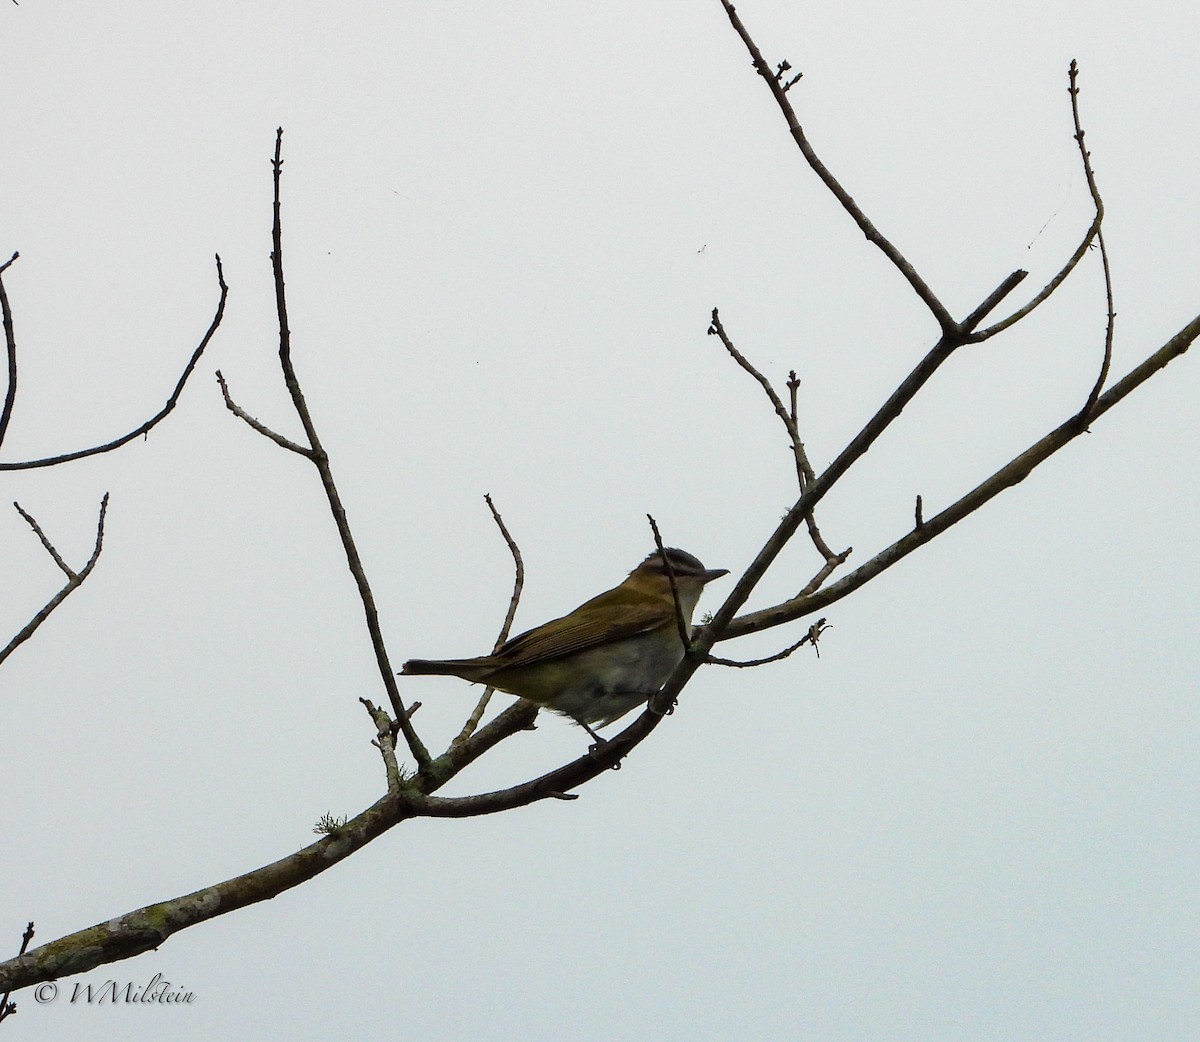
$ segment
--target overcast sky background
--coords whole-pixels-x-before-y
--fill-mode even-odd
[[[61,576],[9,502],[17,498],[76,566],[88,558],[101,494],[112,493],[105,550],[91,579],[0,671],[5,852],[0,861],[0,950],[15,950],[29,918],[40,942],[254,868],[306,845],[321,814],[353,815],[379,797],[385,780],[358,697],[383,698],[356,600],[314,470],[225,413],[212,373],[222,369],[238,402],[281,432],[299,435],[278,374],[268,255],[273,131],[285,132],[285,251],[295,359],[371,576],[394,661],[485,652],[510,596],[511,562],[482,501],[490,491],[523,550],[528,572],[517,628],[532,627],[617,582],[653,546],[644,514],[711,567],[744,568],[796,494],[782,430],[760,391],[704,332],[715,304],[736,344],[782,388],[790,367],[800,372],[802,428],[817,469],[829,462],[936,338],[925,309],[808,171],[718,3],[23,3],[0,8],[4,159],[0,167],[0,247],[21,350],[20,393],[3,460],[65,452],[130,430],[159,407],[213,314],[218,251],[231,289],[227,317],[174,414],[143,443],[54,470],[2,475],[0,625],[4,643],[59,587]],[[64,981],[52,1006],[23,991],[6,1036],[44,1040],[385,1037],[624,1040],[1160,1040],[1200,1034],[1200,850],[1197,359],[1185,355],[1015,489],[830,611],[822,648],[753,672],[704,669],[651,740],[573,803],[547,802],[490,819],[406,823],[301,889],[174,936],[159,951]],[[1118,303],[1117,378],[1200,311],[1195,54],[1200,14],[1183,4],[1081,2],[804,4],[743,0],[738,10],[767,56],[805,72],[792,96],[819,154],[960,317],[1017,267],[1032,273],[1011,306],[1049,279],[1089,223],[1088,194],[1071,134],[1066,66],[1080,59],[1084,123],[1104,198]],[[1105,316],[1098,257],[1091,255],[1057,297],[1015,332],[957,356],[820,509],[825,536],[859,563],[907,531],[918,492],[929,517],[1079,407],[1099,366]],[[553,768],[587,747],[579,729],[548,718],[454,782],[452,793],[487,791]],[[67,1001],[73,983],[147,982],[157,973],[197,996],[186,1008],[97,1008]],[[449,678],[406,683],[427,743],[443,748],[473,704],[475,689]],[[760,608],[796,592],[818,566],[798,539],[751,601]],[[720,647],[749,658],[798,637],[788,629]],[[700,605],[714,611],[733,581],[721,581]]]

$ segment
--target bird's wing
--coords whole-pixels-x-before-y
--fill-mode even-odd
[[[507,667],[529,665],[557,658],[600,645],[639,635],[662,626],[670,621],[671,616],[666,613],[661,604],[649,600],[645,603],[623,606],[618,618],[614,619],[612,608],[599,606],[593,609],[586,604],[562,619],[521,634],[507,641],[492,657]]]

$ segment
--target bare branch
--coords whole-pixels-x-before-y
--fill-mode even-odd
[[[14,502],[16,508],[31,526],[50,555],[58,566],[68,577],[67,583],[0,652],[0,664],[21,644],[28,640],[56,608],[87,579],[94,567],[102,550],[105,520],[109,497],[106,491],[101,502],[93,553],[85,565],[77,573],[68,566],[50,542],[34,518]]]
[[[32,529],[39,539],[43,546],[59,568],[70,579],[76,579],[76,574],[66,563],[53,545],[46,536],[37,520],[22,508],[18,502],[14,501],[13,506]]]
[[[224,280],[220,255],[215,258],[220,295],[215,314],[206,332],[185,367],[173,391],[163,408],[148,420],[123,436],[94,447],[41,459],[13,462],[0,462],[0,471],[23,470],[48,467],[113,450],[148,432],[166,417],[175,407],[183,389],[201,356],[221,323],[228,294],[228,288]]]
[[[306,453],[316,467],[340,537],[349,569],[356,584],[380,675],[391,704],[394,717],[419,768],[427,767],[431,762],[430,754],[412,726],[409,710],[404,706],[384,641],[374,598],[350,528],[347,516],[334,480],[328,455],[323,448],[292,363],[282,256],[281,179],[283,161],[281,153],[283,129],[278,127],[272,164],[274,190],[271,256],[279,333],[279,357],[285,383],[309,443]]]
[[[839,554],[834,552],[825,540],[816,522],[815,511],[807,516],[805,520],[813,545],[824,559],[824,565],[805,589],[815,589],[841,564],[851,555],[852,547],[847,548]],[[797,437],[793,445],[797,466],[798,485],[802,493],[815,478],[815,474],[810,464],[802,441]],[[801,381],[793,369],[789,374],[788,383],[791,425],[798,435],[798,391]]]
[[[1109,329],[1106,338],[1106,354],[1101,377],[1083,412],[1093,405],[1106,377],[1111,355],[1112,322],[1115,317],[1113,313],[1111,283],[1106,252],[1102,246],[1101,227],[1104,216],[1104,207],[1090,166],[1090,155],[1084,146],[1078,106],[1078,90],[1076,83],[1078,72],[1077,62],[1073,59],[1069,68],[1069,90],[1076,141],[1081,155],[1085,175],[1094,206],[1093,220],[1076,250],[1060,270],[1029,303],[998,323],[975,334],[974,340],[981,341],[1004,331],[1027,316],[1050,296],[1074,269],[1086,253],[1094,240],[1101,239],[1101,253],[1109,304]]]
[[[366,709],[377,729],[377,736],[373,743],[380,751],[384,761],[389,793],[400,792],[402,777],[395,753],[395,739],[398,729],[396,722],[382,708],[376,707],[369,699],[359,698],[360,702]]]
[[[275,432],[247,413],[233,401],[228,390],[227,384],[220,370],[216,370],[215,375],[222,393],[227,409],[245,422],[254,430],[286,449],[309,458],[313,455],[310,450]]]
[[[846,561],[853,551],[853,547],[849,547],[840,554],[830,555],[819,570],[800,592],[797,596],[804,596],[813,592],[821,587],[825,581],[840,565]]]
[[[713,307],[708,334],[718,336],[727,351],[737,364],[759,383],[785,427],[797,458],[796,462],[802,488],[804,483],[804,469],[802,450],[797,451],[796,447],[800,445],[800,437],[793,415],[789,413],[769,380],[737,349],[728,336],[721,322],[718,309]]]
[[[11,309],[3,281],[3,274],[20,256],[15,251],[9,260],[0,265],[0,313],[2,320],[6,346],[7,364],[7,387],[3,405],[0,409],[0,445],[2,445],[8,428],[15,400],[18,374],[15,334],[13,325]]]
[[[0,1021],[17,1012],[17,1007],[15,1003],[10,1002],[11,989],[7,989],[0,1001]],[[34,922],[30,921],[22,936],[22,942],[19,949],[18,956],[24,955],[34,935]]]
[[[414,785],[420,792],[431,793],[498,744],[519,731],[532,729],[540,707],[535,703],[522,699],[513,703],[486,724],[479,728],[466,740],[451,746],[415,777]]]
[[[1018,269],[1005,278],[1001,283],[962,323],[962,328],[969,331],[974,329],[989,313],[1027,277],[1028,271]],[[981,341],[991,334],[991,330],[986,333],[974,334],[970,338],[972,342]]]
[[[794,370],[789,372],[788,386],[790,397],[790,411],[784,407],[783,403],[770,381],[750,363],[748,359],[736,348],[727,334],[720,319],[718,308],[713,308],[707,334],[718,336],[733,359],[760,384],[785,427],[792,447],[799,487],[802,492],[815,477],[799,433],[797,418],[797,392],[800,382]],[[835,567],[846,559],[850,552],[849,548],[840,555],[834,553],[824,539],[816,523],[814,515],[810,513],[805,519],[813,544],[825,560],[827,566],[833,561]],[[823,567],[822,572],[826,577],[832,569],[827,570]]]
[[[494,647],[495,651],[507,641],[523,589],[524,575],[524,565],[520,550],[495,506],[490,494],[485,494],[485,501],[514,560],[514,587],[506,615]]]
[[[939,514],[923,523],[858,568],[823,590],[736,618],[711,640],[726,640],[774,627],[820,610],[850,594],[907,555],[988,502],[1002,491],[1020,482],[1038,466],[1084,431],[1076,416],[1072,416]],[[1097,419],[1176,358],[1184,354],[1200,335],[1200,316],[1196,316],[1161,347],[1099,397],[1089,415],[1091,421]],[[697,634],[697,644],[708,644],[709,634]]]
[[[274,863],[174,899],[150,905],[54,940],[0,965],[0,988],[14,990],[44,981],[80,973],[108,963],[129,958],[158,947],[178,931],[278,895],[326,871],[413,813],[403,794],[390,793],[330,834]]]
[[[666,572],[672,596],[677,630],[682,645],[685,651],[690,647],[689,625],[684,615],[679,595],[675,574],[665,549],[656,521],[651,515],[646,514],[653,533],[657,550],[662,561]]]
[[[956,324],[945,307],[905,257],[874,225],[851,196],[820,159],[808,141],[784,88],[768,66],[759,49],[750,36],[730,0],[721,0],[729,20],[750,54],[755,68],[767,84],[788,124],[791,134],[809,165],[859,227],[869,241],[879,248],[902,275],[929,309],[945,334],[956,328]]]
[[[520,701],[489,723],[457,750],[440,757],[409,783],[381,798],[365,811],[314,843],[274,863],[178,898],[148,906],[58,939],[0,965],[0,988],[15,989],[64,976],[76,974],[157,948],[174,933],[213,918],[274,897],[322,873],[401,822],[415,816],[460,817],[494,813],[545,799],[570,799],[569,791],[610,769],[657,726],[659,717],[647,711],[601,748],[539,778],[499,792],[454,799],[438,799],[420,794],[437,788],[480,753],[520,727],[520,720],[531,721],[537,708]]]
[[[458,798],[428,797],[417,802],[413,813],[433,817],[467,817],[501,812],[548,798],[561,798],[561,794],[577,788],[615,766],[652,732],[664,715],[648,708],[623,731],[570,763],[531,780],[500,791]],[[513,711],[527,710],[527,703],[519,702],[482,728],[466,745],[484,737],[486,732],[496,724],[499,736],[486,735],[491,744],[514,732],[519,715]],[[419,778],[415,782],[415,787],[425,792],[427,784],[436,788],[445,782],[443,778]],[[525,711],[524,717],[531,720],[533,715]]]
[[[1076,140],[1082,160],[1085,176],[1095,209],[1096,240],[1100,253],[1106,294],[1107,314],[1103,359],[1098,377],[1079,415],[1079,420],[1085,424],[1102,390],[1111,366],[1115,321],[1114,299],[1110,264],[1101,225],[1104,215],[1104,205],[1098,189],[1089,153],[1084,144],[1084,133],[1081,124],[1078,102],[1079,89],[1077,85],[1078,65],[1073,58],[1069,68],[1069,89]]]
[[[767,657],[751,660],[742,661],[722,658],[710,655],[706,659],[706,664],[711,664],[737,668],[750,668],[786,659],[803,645],[811,643],[819,658],[819,639],[826,629],[830,628],[826,623],[826,619],[822,618],[810,626],[802,638],[780,652]]]
[[[802,491],[816,476],[807,457],[806,451],[802,441],[799,437],[798,414],[798,392],[801,382],[795,370],[790,370],[788,375],[789,407],[788,415],[790,420],[789,433],[795,432],[793,447],[796,461],[798,485]]]
[[[514,587],[507,612],[494,646],[493,651],[497,650],[507,641],[523,589],[524,575],[523,559],[519,549],[494,504],[490,494],[485,494],[485,501],[514,560]],[[484,691],[460,732],[452,742],[452,746],[460,745],[476,730],[495,689],[489,685]]]
[[[692,649],[670,680],[651,700],[673,698],[687,681],[716,641],[724,634],[737,612],[801,523],[833,486],[874,443],[961,343],[959,335],[943,335],[833,462],[806,489],[777,525],[710,623],[693,640]]]

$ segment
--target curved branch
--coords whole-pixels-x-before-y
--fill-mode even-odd
[[[7,365],[7,385],[4,403],[0,410],[0,445],[2,445],[8,428],[15,400],[18,374],[15,336],[10,305],[3,282],[3,274],[19,257],[19,253],[15,251],[9,260],[0,265],[0,309],[6,345]]]
[[[485,501],[514,560],[514,585],[506,614],[492,651],[497,650],[507,641],[523,589],[524,577],[524,563],[520,550],[495,506],[490,494],[485,494]],[[450,744],[456,746],[464,742],[475,732],[495,690],[492,686],[488,684],[459,733]]]
[[[1078,70],[1077,62],[1073,59],[1069,68],[1069,89],[1076,141],[1081,155],[1085,176],[1094,205],[1093,219],[1081,242],[1066,263],[1031,301],[1004,319],[974,334],[973,341],[980,342],[1006,330],[1027,316],[1054,293],[1060,284],[1067,278],[1087,252],[1094,241],[1101,238],[1101,227],[1104,216],[1104,208],[1091,167],[1089,154],[1083,144],[1084,132],[1081,127],[1078,103],[1078,89],[1076,85]],[[1111,336],[1112,310],[1111,281],[1106,252],[1101,241],[1101,253],[1109,299],[1109,332],[1104,371],[1095,391],[1089,398],[1089,407],[1093,404],[1107,374],[1107,365],[1111,357]]]
[[[52,466],[113,450],[146,433],[164,419],[175,407],[183,389],[201,356],[221,323],[228,294],[228,288],[224,280],[221,259],[216,255],[216,267],[220,295],[215,314],[206,332],[185,367],[173,391],[162,409],[151,418],[127,434],[101,445],[42,459],[12,462],[0,462],[0,471],[25,470]],[[11,395],[15,381],[10,387]],[[11,363],[15,368],[15,361]]]
[[[1113,287],[1110,263],[1101,224],[1104,216],[1104,206],[1090,160],[1090,153],[1084,145],[1085,133],[1081,125],[1078,101],[1078,63],[1072,59],[1069,69],[1069,89],[1076,140],[1080,153],[1086,180],[1095,208],[1095,237],[1100,252],[1107,306],[1107,316],[1104,349],[1101,367],[1096,381],[1078,417],[1081,422],[1086,423],[1106,381],[1111,366],[1115,319]]]

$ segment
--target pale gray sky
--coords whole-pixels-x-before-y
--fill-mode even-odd
[[[142,444],[52,471],[4,475],[4,496],[34,513],[71,562],[87,559],[100,494],[112,492],[106,549],[92,578],[0,672],[6,852],[0,862],[0,949],[15,949],[30,917],[40,942],[273,861],[308,842],[322,813],[354,814],[379,796],[385,779],[358,696],[382,696],[315,472],[227,415],[211,374],[219,366],[245,408],[282,431],[297,432],[278,375],[269,267],[270,159],[275,126],[285,126],[285,245],[295,357],[368,566],[395,661],[486,651],[507,605],[511,564],[481,498],[490,491],[523,549],[529,576],[517,626],[537,625],[619,580],[652,546],[644,514],[711,567],[743,568],[795,495],[781,430],[760,392],[704,333],[715,304],[736,344],[782,387],[789,367],[801,372],[803,431],[818,468],[832,458],[936,336],[922,306],[808,172],[718,3],[67,4],[25,0],[0,11],[5,160],[0,167],[0,255],[23,254],[6,277],[21,349],[21,393],[3,460],[60,452],[120,434],[158,407],[212,315],[217,251],[231,288],[227,318],[175,414]],[[175,936],[158,951],[66,981],[52,1006],[20,993],[13,1039],[431,1038],[842,1041],[1178,1040],[1200,1034],[1197,734],[1197,362],[1186,355],[1016,489],[833,610],[822,650],[750,673],[706,669],[650,741],[572,804],[551,801],[493,819],[408,823],[298,891]],[[1183,5],[1094,2],[792,4],[743,0],[738,10],[766,54],[806,73],[792,94],[814,144],[854,196],[960,316],[1018,266],[1044,282],[1087,227],[1089,201],[1071,135],[1065,69],[1079,58],[1085,128],[1109,214],[1121,375],[1200,311],[1195,56],[1200,14]],[[821,509],[825,535],[860,563],[910,526],[915,493],[932,514],[1080,405],[1099,365],[1105,310],[1094,257],[1019,331],[957,356]],[[7,640],[58,586],[59,574],[14,510],[0,513],[0,631]],[[486,791],[556,766],[587,746],[580,730],[550,718],[457,780],[454,792]],[[97,1008],[67,1001],[74,982],[147,981],[156,973],[196,993],[187,1008]],[[467,684],[424,677],[406,688],[430,745],[445,744],[474,700]],[[761,607],[800,588],[817,564],[799,541],[753,599]],[[749,657],[785,643],[782,631],[719,649]],[[701,603],[715,611],[728,579]]]

